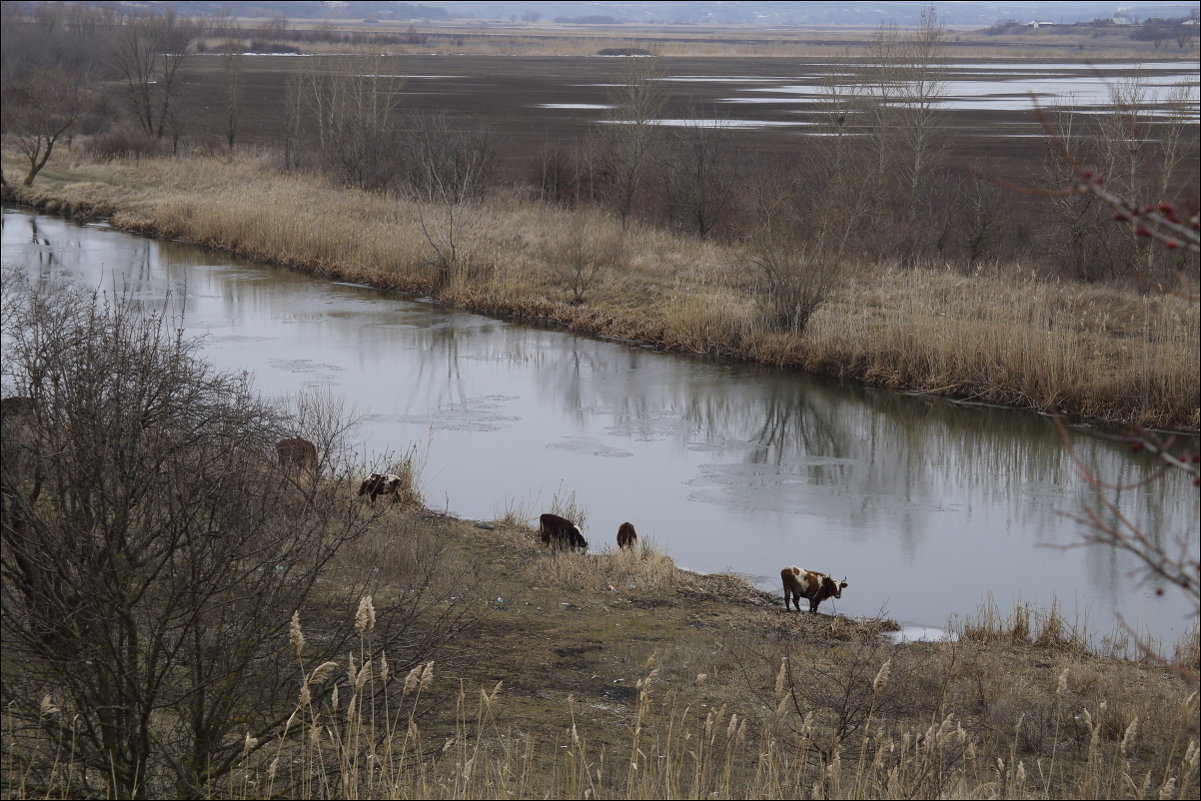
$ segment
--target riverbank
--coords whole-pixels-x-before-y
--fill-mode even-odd
[[[5,199],[53,212],[106,221],[126,230],[175,238],[312,273],[427,296],[455,307],[682,351],[793,368],[881,387],[1114,423],[1195,431],[1199,428],[1198,306],[1187,298],[1100,286],[1043,281],[1017,265],[994,265],[969,274],[946,267],[846,263],[836,295],[815,314],[803,338],[765,330],[759,322],[745,255],[736,248],[634,225],[627,230],[597,210],[561,210],[514,197],[495,197],[480,206],[438,207],[337,187],[318,175],[280,173],[268,154],[97,163],[64,155],[41,173],[34,188],[7,186]],[[594,256],[595,274],[587,278],[565,267],[581,249]]]
[[[1009,618],[984,614],[966,624],[956,642],[892,644],[880,634],[896,627],[891,621],[839,617],[836,601],[824,603],[819,615],[783,611],[778,599],[735,576],[690,574],[654,548],[634,553],[595,544],[590,555],[547,552],[520,518],[477,523],[399,506],[387,512],[384,530],[439,544],[448,577],[466,571],[487,613],[463,636],[449,643],[429,669],[430,679],[406,693],[395,721],[366,706],[353,717],[323,705],[312,722],[330,734],[317,744],[274,744],[217,793],[246,798],[285,784],[271,763],[300,765],[309,787],[343,787],[341,797],[426,798],[785,797],[910,798],[915,797],[1126,798],[1130,780],[1166,798],[1192,798],[1197,788],[1195,679],[1175,670],[1196,671],[1196,642],[1183,648],[1178,668],[1090,654],[1056,616],[1018,610]],[[346,556],[339,570],[390,570],[369,541]],[[390,598],[378,593],[373,602],[382,609]],[[380,744],[360,751],[347,743]],[[321,627],[301,611],[305,626]]]

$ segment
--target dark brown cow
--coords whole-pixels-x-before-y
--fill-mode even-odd
[[[402,478],[394,474],[373,473],[361,483],[358,493],[359,496],[367,495],[373,505],[379,495],[391,496],[393,501],[397,500],[402,483]]]
[[[629,522],[625,522],[619,526],[617,534],[617,543],[620,549],[632,549],[636,547],[637,538],[637,534],[633,525]]]
[[[828,598],[840,599],[842,589],[849,585],[845,579],[839,582],[820,572],[805,570],[795,566],[790,566],[780,571],[783,584],[786,610],[790,609],[790,601],[794,602],[797,612],[801,611],[800,598],[803,597],[809,600],[810,612],[816,614],[820,602]]]
[[[587,550],[588,545],[578,526],[569,520],[553,514],[547,513],[540,516],[540,529],[541,539],[543,543],[556,549],[572,549]]]
[[[37,403],[32,397],[12,396],[0,400],[0,419],[4,420],[25,418],[30,419],[35,417],[37,409]]]
[[[316,472],[318,462],[317,451],[315,445],[306,439],[296,438],[287,438],[279,441],[276,446],[278,456],[281,467],[288,468],[298,467]]]

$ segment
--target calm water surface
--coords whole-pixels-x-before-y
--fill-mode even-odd
[[[775,591],[780,568],[792,564],[848,577],[844,598],[822,609],[850,615],[887,615],[911,626],[946,627],[992,599],[1006,616],[1019,601],[1046,608],[1056,601],[1067,618],[1103,637],[1114,630],[1118,616],[1169,643],[1188,628],[1189,605],[1170,590],[1162,597],[1131,579],[1132,562],[1105,547],[1062,549],[1079,541],[1081,526],[1072,519],[1093,502],[1051,422],[1036,416],[848,387],[754,366],[722,364],[536,329],[445,309],[362,287],[332,283],[179,245],[6,209],[3,218],[3,261],[39,277],[68,276],[106,292],[129,290],[150,305],[161,306],[166,296],[191,334],[204,336],[201,354],[220,368],[250,370],[263,393],[286,394],[310,387],[330,388],[365,416],[353,439],[366,469],[417,444],[426,461],[422,488],[430,505],[472,519],[494,519],[513,506],[534,515],[549,508],[554,495],[572,493],[587,513],[584,530],[594,549],[612,547],[617,528],[625,519],[688,569],[739,572]],[[1181,537],[1194,557],[1198,550],[1198,490],[1174,477],[1121,493],[1122,509],[1158,538]],[[1081,434],[1074,443],[1077,454],[1108,480],[1135,484],[1155,466],[1123,447]]]

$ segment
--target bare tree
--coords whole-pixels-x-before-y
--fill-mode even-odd
[[[441,114],[414,114],[407,118],[403,127],[403,157],[406,167],[407,191],[416,198],[431,202],[459,204],[483,199],[491,186],[495,172],[497,140],[493,132],[470,121],[456,120]]]
[[[484,211],[481,205],[491,183],[494,166],[495,138],[486,130],[469,127],[456,127],[449,118],[441,115],[412,115],[405,127],[405,159],[407,166],[406,194],[416,201],[420,225],[429,248],[429,255],[426,261],[432,272],[431,281],[435,290],[444,288],[455,280],[469,276],[476,265],[476,256],[482,244],[479,234],[484,221]]]
[[[608,174],[602,163],[597,141],[595,135],[574,146],[547,143],[543,150],[536,179],[541,201],[573,207],[585,202],[596,202],[602,199],[607,185]]]
[[[569,234],[565,239],[548,247],[545,256],[555,276],[572,294],[572,304],[579,305],[585,303],[587,294],[604,278],[605,274],[621,267],[626,263],[626,249],[624,233],[610,231],[608,226],[592,224],[587,211],[580,210],[571,215]]]
[[[976,265],[994,251],[1004,228],[1006,207],[1001,190],[992,182],[970,175],[958,175],[953,178],[951,197],[953,213],[947,216],[947,229],[958,241],[968,267]]]
[[[479,235],[483,224],[483,210],[477,199],[469,198],[457,201],[448,199],[419,202],[416,206],[420,228],[428,246],[428,252],[423,264],[430,269],[431,288],[436,291],[449,287],[455,280],[469,277],[476,263],[476,258],[483,244]]]
[[[283,151],[285,168],[291,170],[297,169],[300,161],[300,153],[303,146],[303,130],[305,115],[305,103],[307,78],[303,75],[289,75],[286,81],[283,105]]]
[[[109,56],[110,65],[120,77],[121,83],[138,124],[146,133],[160,140],[167,131],[176,111],[173,105],[176,79],[199,29],[192,22],[169,13],[162,16],[138,16],[122,18],[113,31]]]
[[[91,95],[78,77],[61,70],[41,70],[21,77],[6,89],[3,111],[4,129],[28,163],[28,169],[23,182],[25,186],[31,186],[39,172],[45,167],[59,139],[70,131],[88,109]]]
[[[104,38],[111,22],[110,11],[82,8],[60,4],[38,4],[30,9],[11,3],[0,8],[0,70],[4,78],[0,85],[0,125],[6,139],[14,144],[29,165],[23,182],[28,186],[49,160],[61,138],[69,142],[78,121],[91,109],[95,70],[104,48]],[[0,182],[6,182],[1,172]]]
[[[1060,268],[1073,278],[1084,280],[1098,280],[1112,276],[1110,239],[1112,235],[1096,198],[1088,193],[1051,193],[1048,198],[1052,211],[1047,226],[1059,243]],[[1076,158],[1090,160],[1094,145],[1093,139],[1088,135],[1082,118],[1066,106],[1061,109],[1052,109],[1049,116],[1044,117],[1044,124],[1053,130],[1044,161],[1044,170],[1047,182],[1056,186],[1076,180]],[[1124,243],[1118,242],[1120,249]]]
[[[231,151],[234,149],[237,133],[242,94],[242,83],[241,79],[242,55],[240,47],[230,34],[224,41],[222,51],[222,62],[225,88],[226,114],[225,115],[226,129],[225,133],[228,146]]]
[[[725,215],[735,196],[735,177],[727,156],[720,148],[724,131],[721,119],[711,118],[694,120],[677,131],[666,159],[666,200],[670,217],[682,227],[690,228],[700,237],[708,237]]]
[[[394,155],[399,146],[395,120],[399,85],[396,78],[386,73],[386,61],[381,57],[365,62],[361,60],[343,62],[342,68],[332,76],[328,85],[332,92],[327,106],[332,112],[329,138],[326,150],[327,158],[347,181],[361,188],[379,189],[391,185],[394,179],[395,167]]]
[[[927,180],[945,143],[941,122],[945,115],[941,105],[946,92],[946,84],[939,74],[943,67],[945,30],[932,4],[922,12],[920,25],[906,44],[897,88],[902,127],[901,140],[906,148],[903,174],[906,181],[907,201],[916,209]]]
[[[945,31],[932,6],[923,11],[921,25],[913,32],[904,32],[895,26],[883,26],[874,33],[859,90],[868,102],[862,113],[873,151],[874,173],[870,183],[875,191],[875,216],[890,219],[890,227],[899,232],[900,243],[890,243],[901,248],[903,260],[912,263],[919,245],[920,221],[929,210],[927,200],[930,178],[945,147],[941,103],[947,88],[939,73],[942,67]]]
[[[610,93],[609,99],[612,106],[607,122],[599,133],[604,146],[604,155],[611,177],[612,204],[621,219],[623,227],[627,225],[641,189],[652,166],[652,160],[661,140],[658,122],[666,99],[659,85],[660,69],[657,57],[629,57],[618,85]]]
[[[347,460],[325,452],[320,477],[290,475],[270,457],[274,442],[302,425],[305,437],[330,448],[346,422],[320,404],[307,404],[307,417],[294,418],[254,394],[244,376],[218,373],[194,357],[194,347],[161,315],[145,314],[127,297],[101,306],[92,294],[55,286],[32,287],[18,275],[4,275],[7,390],[31,399],[32,415],[10,415],[4,422],[0,483],[0,593],[5,653],[6,746],[30,755],[29,787],[69,765],[70,794],[127,798],[200,797],[235,767],[251,740],[267,742],[296,708],[295,655],[284,647],[289,618],[297,609],[326,623],[310,636],[309,654],[335,660],[353,638],[354,600],[385,588],[379,571],[339,569],[337,582],[327,577],[333,560],[349,546],[364,549],[373,518],[363,505],[350,502],[357,477],[346,470]],[[466,622],[460,584],[436,581],[436,553],[414,549],[410,574],[396,577],[397,606],[381,611],[374,642],[397,666],[427,657]]]
[[[381,189],[391,186],[397,175],[401,145],[397,114],[398,100],[398,80],[386,72],[386,59],[378,57],[373,59],[337,59],[327,66],[316,66],[306,71],[299,80],[290,79],[286,121],[286,147],[293,155],[298,147],[303,117],[307,117],[316,133],[317,147],[325,164],[345,182],[363,189]]]
[[[1042,119],[1049,133],[1046,163],[1047,180],[1053,185],[1074,187],[1084,166],[1093,174],[1106,175],[1107,191],[1118,197],[1156,197],[1170,200],[1188,142],[1188,110],[1193,90],[1184,85],[1172,89],[1163,100],[1167,115],[1150,114],[1151,88],[1141,76],[1135,75],[1110,85],[1110,107],[1097,115],[1092,126],[1068,105],[1051,109]],[[1059,233],[1066,241],[1062,261],[1070,275],[1086,280],[1109,280],[1133,277],[1157,279],[1176,262],[1171,250],[1152,247],[1149,240],[1128,238],[1112,226],[1113,209],[1094,192],[1046,192]]]
[[[842,260],[843,251],[831,241],[831,229],[823,228],[810,238],[806,227],[797,226],[798,217],[804,219],[791,192],[776,186],[755,191],[757,226],[746,244],[747,252],[746,263],[750,270],[760,318],[768,330],[800,336],[804,334],[813,315],[841,283],[845,269]]]

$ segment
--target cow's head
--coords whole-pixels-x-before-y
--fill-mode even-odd
[[[840,599],[842,589],[848,586],[848,582],[844,579],[839,582],[826,575],[823,579],[823,588],[827,596],[836,599]]]

